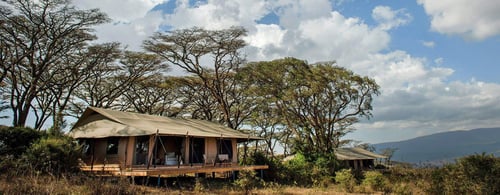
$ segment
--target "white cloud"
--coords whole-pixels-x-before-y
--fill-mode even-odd
[[[444,59],[442,58],[436,58],[434,61],[435,64],[438,65],[442,65],[444,61]]]
[[[154,32],[157,31],[164,20],[160,12],[151,12],[150,10],[157,5],[169,0],[125,0],[121,1],[111,0],[81,0],[73,2],[77,7],[83,9],[91,9],[98,8],[107,14],[112,20],[112,22],[96,27],[96,32],[99,42],[120,42],[124,46],[132,50],[140,50],[143,41]]]
[[[212,29],[226,28],[233,25],[241,25],[250,30],[246,39],[249,45],[245,50],[248,60],[270,60],[291,56],[307,60],[311,62],[337,60],[338,64],[348,68],[359,74],[373,77],[381,87],[382,93],[374,102],[374,119],[356,125],[364,134],[359,138],[364,140],[376,139],[388,142],[388,133],[392,133],[390,139],[395,140],[417,136],[416,132],[427,133],[446,130],[482,127],[500,126],[500,103],[500,85],[473,80],[465,82],[448,80],[455,70],[441,66],[443,62],[442,58],[432,59],[418,58],[404,51],[388,51],[391,38],[389,31],[411,21],[411,16],[404,10],[393,10],[389,7],[379,6],[373,9],[372,16],[380,25],[374,27],[366,24],[361,18],[347,17],[332,9],[331,3],[325,0],[310,1],[288,0],[267,1],[263,0],[252,1],[240,0],[227,1],[221,0],[211,0],[191,6],[187,0],[177,2],[178,7],[171,13],[162,16],[159,12],[140,11],[134,16],[127,17],[120,13],[112,14],[129,21],[116,24],[108,24],[98,28],[98,36],[105,41],[115,40],[123,42],[135,48],[139,48],[141,42],[162,25],[167,25],[175,29],[196,26]],[[271,12],[279,17],[279,24],[257,24],[259,20]],[[422,41],[423,45],[430,47],[435,46],[433,41]],[[428,5],[433,4],[423,0],[419,3]],[[370,139],[365,135],[375,135]],[[475,17],[464,13],[468,17]]]
[[[390,7],[386,6],[376,6],[372,11],[372,18],[379,23],[380,27],[384,30],[389,30],[408,23],[412,20],[412,16],[403,9],[396,10],[392,10]]]
[[[78,7],[86,9],[98,8],[105,13],[116,22],[130,22],[138,18],[142,18],[155,6],[159,4],[169,0],[122,0],[118,1],[114,0],[78,0],[72,2]]]
[[[435,47],[435,42],[431,41],[422,41],[422,45],[426,47],[432,48]]]
[[[192,7],[188,2],[183,2],[175,9],[173,14],[167,14],[165,23],[167,23],[174,28],[187,28],[195,26],[210,29],[218,29],[227,28],[231,26],[250,26],[255,25],[255,21],[261,18],[268,12],[267,7],[269,6],[267,2],[263,0],[250,1],[240,0],[231,1],[219,0],[210,0]]]
[[[96,29],[96,33],[99,38],[99,42],[120,42],[124,46],[131,50],[141,50],[142,42],[158,30],[163,21],[162,16],[160,12],[149,12],[143,17],[132,20],[128,23],[110,23],[99,26]]]
[[[500,1],[496,0],[476,0],[472,1],[466,0],[417,0],[417,2],[423,6],[427,14],[432,17],[431,24],[431,29],[439,33],[462,36],[467,39],[482,40],[500,34]]]

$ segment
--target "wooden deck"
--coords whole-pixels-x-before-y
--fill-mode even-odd
[[[165,177],[170,177],[187,174],[200,173],[205,173],[209,174],[214,173],[218,173],[236,171],[247,169],[257,170],[268,169],[268,165],[253,165],[243,166],[227,164],[205,165],[197,165],[189,166],[191,165],[173,166],[157,166],[155,167],[151,166],[148,168],[144,166],[137,166],[130,168],[121,168],[119,164],[108,164],[104,165],[100,165],[86,166],[81,166],[81,170],[85,172],[91,172],[97,175],[106,176],[142,176]]]

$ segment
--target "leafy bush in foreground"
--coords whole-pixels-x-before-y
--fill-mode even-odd
[[[469,156],[461,158],[454,164],[447,165],[442,168],[437,169],[432,172],[431,181],[431,185],[427,192],[433,194],[439,194],[443,193],[452,194],[500,194],[500,158],[497,158],[492,155],[487,155],[483,153]]]
[[[17,157],[21,156],[30,146],[34,142],[35,142],[46,134],[42,131],[35,130],[30,128],[20,127],[10,127],[0,126],[0,156],[4,156],[11,155]]]
[[[30,148],[26,151],[25,156],[26,164],[30,166],[33,170],[37,171],[41,171],[42,173],[57,174],[57,175],[62,173],[78,171],[79,159],[81,156],[81,152],[80,147],[72,138],[68,137],[51,137],[47,138],[44,138],[32,144]]]
[[[354,191],[354,187],[356,186],[356,180],[350,169],[344,169],[337,172],[336,171],[335,181],[339,184],[341,188],[350,193]]]
[[[380,172],[376,171],[367,171],[365,172],[364,173],[364,178],[362,182],[363,186],[367,186],[376,191],[383,191],[386,183],[386,178]]]

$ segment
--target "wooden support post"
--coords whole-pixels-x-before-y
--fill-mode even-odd
[[[125,147],[125,158],[123,168],[125,168],[126,170],[128,155],[128,149],[129,139],[127,136],[126,140],[127,139]]]
[[[191,168],[193,166],[193,162],[194,158],[193,155],[194,151],[192,150],[194,150],[193,141],[193,137],[190,137],[189,141],[190,145],[189,143],[190,147],[190,153],[189,151],[190,155],[190,164]]]
[[[250,135],[249,134],[246,143],[245,141],[244,148],[244,152],[243,161],[245,162],[243,162],[246,166],[247,160],[247,156],[248,144]]]
[[[91,165],[91,169],[90,169],[92,172],[95,158],[95,139],[92,139],[92,143],[91,148],[92,152]]]
[[[153,162],[153,156],[154,156],[153,152],[149,153],[151,152],[147,152],[151,155],[148,158],[147,168],[148,170],[150,166]],[[156,145],[157,138],[159,133],[159,129],[157,129],[157,131],[155,135],[154,140],[152,147],[152,149],[155,149]],[[149,150],[151,150],[150,148]]]

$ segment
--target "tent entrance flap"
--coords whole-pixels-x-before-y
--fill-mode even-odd
[[[134,139],[136,139],[135,144],[134,159],[133,164],[136,165],[145,165],[149,162],[147,162],[147,158],[149,146],[149,141],[150,137],[148,136],[139,136]]]

